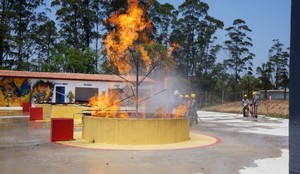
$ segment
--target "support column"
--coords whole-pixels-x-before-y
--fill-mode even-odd
[[[300,71],[299,66],[300,68],[300,9],[300,0],[292,0],[291,15],[291,33],[290,38],[291,36],[290,70],[290,80],[289,109],[289,157],[290,155],[289,162],[289,174],[300,174],[300,167],[299,163],[300,159],[300,106],[299,108],[300,102],[300,80],[299,75]]]

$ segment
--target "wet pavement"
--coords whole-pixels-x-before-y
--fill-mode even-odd
[[[260,116],[257,120],[244,118],[240,115],[234,114],[198,111],[201,122],[197,125],[191,127],[191,132],[213,136],[221,139],[221,142],[212,146],[172,150],[109,150],[89,149],[67,146],[55,143],[49,142],[50,132],[50,122],[41,122],[29,121],[29,114],[18,111],[14,111],[8,114],[1,111],[0,115],[0,174],[17,174],[22,173],[39,174],[66,173],[79,174],[83,173],[90,174],[130,174],[134,173],[149,174],[164,174],[168,173],[177,174],[233,174],[237,173],[252,174],[281,174],[288,173],[288,120],[284,119],[277,119]]]

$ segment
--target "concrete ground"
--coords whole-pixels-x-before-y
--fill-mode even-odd
[[[50,130],[50,122],[41,122],[29,121],[28,113],[23,113],[16,110],[9,113],[0,110],[0,144],[0,174],[17,174],[21,173],[40,174],[56,174],[65,173],[80,174],[84,173],[89,174],[130,174],[134,173],[149,174],[164,174],[168,173],[177,174],[233,174],[237,173],[248,174],[283,174],[288,173],[288,120],[271,118],[261,116],[256,120],[242,118],[242,116],[236,114],[222,113],[198,111],[201,122],[197,125],[191,127],[191,132],[204,134],[219,138],[221,142],[212,146],[182,149],[172,150],[109,150],[89,149],[67,146],[55,143],[49,142]]]

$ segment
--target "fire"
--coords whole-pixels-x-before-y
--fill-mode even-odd
[[[168,51],[168,57],[171,57],[171,54],[175,49],[180,47],[180,45],[179,44],[174,42],[175,43],[171,43],[171,46],[169,50]]]
[[[142,67],[151,72],[155,66],[161,66],[167,69],[168,67],[163,63],[168,62],[168,63],[172,62],[171,53],[179,45],[173,44],[168,52],[162,51],[156,51],[151,48],[157,46],[150,42],[147,35],[151,28],[151,22],[145,18],[145,12],[143,8],[139,7],[139,0],[127,0],[128,4],[128,8],[124,14],[117,12],[110,17],[108,21],[115,29],[108,34],[104,40],[105,47],[108,58],[108,62],[116,67],[120,73],[120,75],[127,75],[135,71],[131,71],[134,66],[138,71],[139,67],[131,65],[134,60],[142,61]],[[128,118],[127,114],[120,116],[119,110],[120,110],[122,103],[120,99],[120,94],[118,93],[109,92],[109,94],[102,93],[98,96],[90,98],[89,102],[92,107],[96,107],[100,111],[95,111],[92,115],[103,117],[123,117]],[[166,118],[171,116],[167,112],[167,110],[162,107],[156,113],[158,117]],[[132,95],[135,99],[136,105],[141,99],[138,92],[135,93],[131,87]],[[144,42],[150,43],[150,48],[146,47]],[[134,57],[134,56],[136,52],[140,56]],[[136,111],[139,111],[137,104]],[[138,86],[135,87],[138,91]],[[167,78],[165,82],[168,82]]]
[[[142,56],[142,59],[145,65],[147,71],[149,71],[150,67],[150,66],[152,62],[149,56],[148,55],[148,54],[142,45],[138,45],[137,48],[140,52]]]
[[[94,96],[89,99],[89,102],[90,106],[99,109],[91,114],[94,116],[105,117],[118,117],[127,118],[129,114],[125,113],[120,114],[119,111],[121,107],[120,93],[117,91],[109,91],[111,92],[107,95],[103,92],[97,96]]]
[[[182,104],[180,105],[176,108],[175,115],[176,118],[185,116],[185,115],[187,111],[188,107],[186,104]]]
[[[154,114],[154,117],[157,118],[169,118],[170,116],[170,115],[167,111],[166,107],[164,106],[162,106],[158,108]]]
[[[146,28],[151,26],[151,23],[145,20],[144,13],[143,9],[138,6],[138,0],[128,0],[129,7],[125,14],[115,14],[108,19],[109,22],[114,25],[116,29],[108,34],[104,41],[106,45],[106,49],[109,59],[110,63],[113,63],[117,67],[121,74],[128,74],[131,69],[129,58],[127,56],[128,50],[133,46],[134,42],[138,40],[140,33]]]

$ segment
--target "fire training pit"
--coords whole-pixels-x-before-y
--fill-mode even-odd
[[[168,79],[164,80],[165,85],[161,85],[162,83],[157,82],[158,86],[152,91],[148,89],[148,96],[142,96],[141,86],[144,81],[156,67],[162,67],[172,61],[167,50],[160,50],[161,46],[158,46],[147,38],[148,34],[152,32],[146,30],[152,28],[151,23],[145,16],[144,8],[139,8],[139,0],[130,0],[128,3],[128,10],[123,14],[116,12],[107,21],[113,26],[114,30],[107,35],[104,41],[108,58],[108,64],[115,68],[116,73],[112,72],[121,78],[126,81],[127,90],[125,87],[118,87],[118,91],[123,91],[123,96],[118,93],[111,91],[107,94],[105,92],[91,98],[89,102],[92,107],[99,108],[99,111],[95,112],[88,116],[83,116],[83,125],[82,138],[93,143],[118,144],[128,144],[132,145],[147,144],[162,144],[182,142],[190,139],[189,132],[189,120],[185,117],[180,117],[177,108],[176,115],[169,114],[174,112],[168,107],[161,107],[170,101],[164,101],[167,97],[163,97],[154,99],[157,95],[167,91],[167,85]],[[132,100],[134,111],[131,113],[119,111],[125,100]],[[169,70],[169,66],[164,72],[159,70],[155,72],[158,77],[158,71],[162,74],[159,78],[163,80]],[[143,113],[141,105],[151,107],[152,113]],[[134,83],[125,78],[126,74],[135,78]],[[153,109],[153,105],[157,105],[160,107]],[[107,110],[116,111],[111,113]],[[152,99],[152,103],[148,101]],[[149,112],[149,110],[144,111]]]
[[[120,118],[107,118],[91,116],[83,116],[83,125],[82,138],[88,141],[96,143],[112,144],[129,145],[156,144],[164,144],[181,142],[190,140],[189,131],[189,124],[188,119],[184,117],[178,118],[126,118],[128,119]]]

